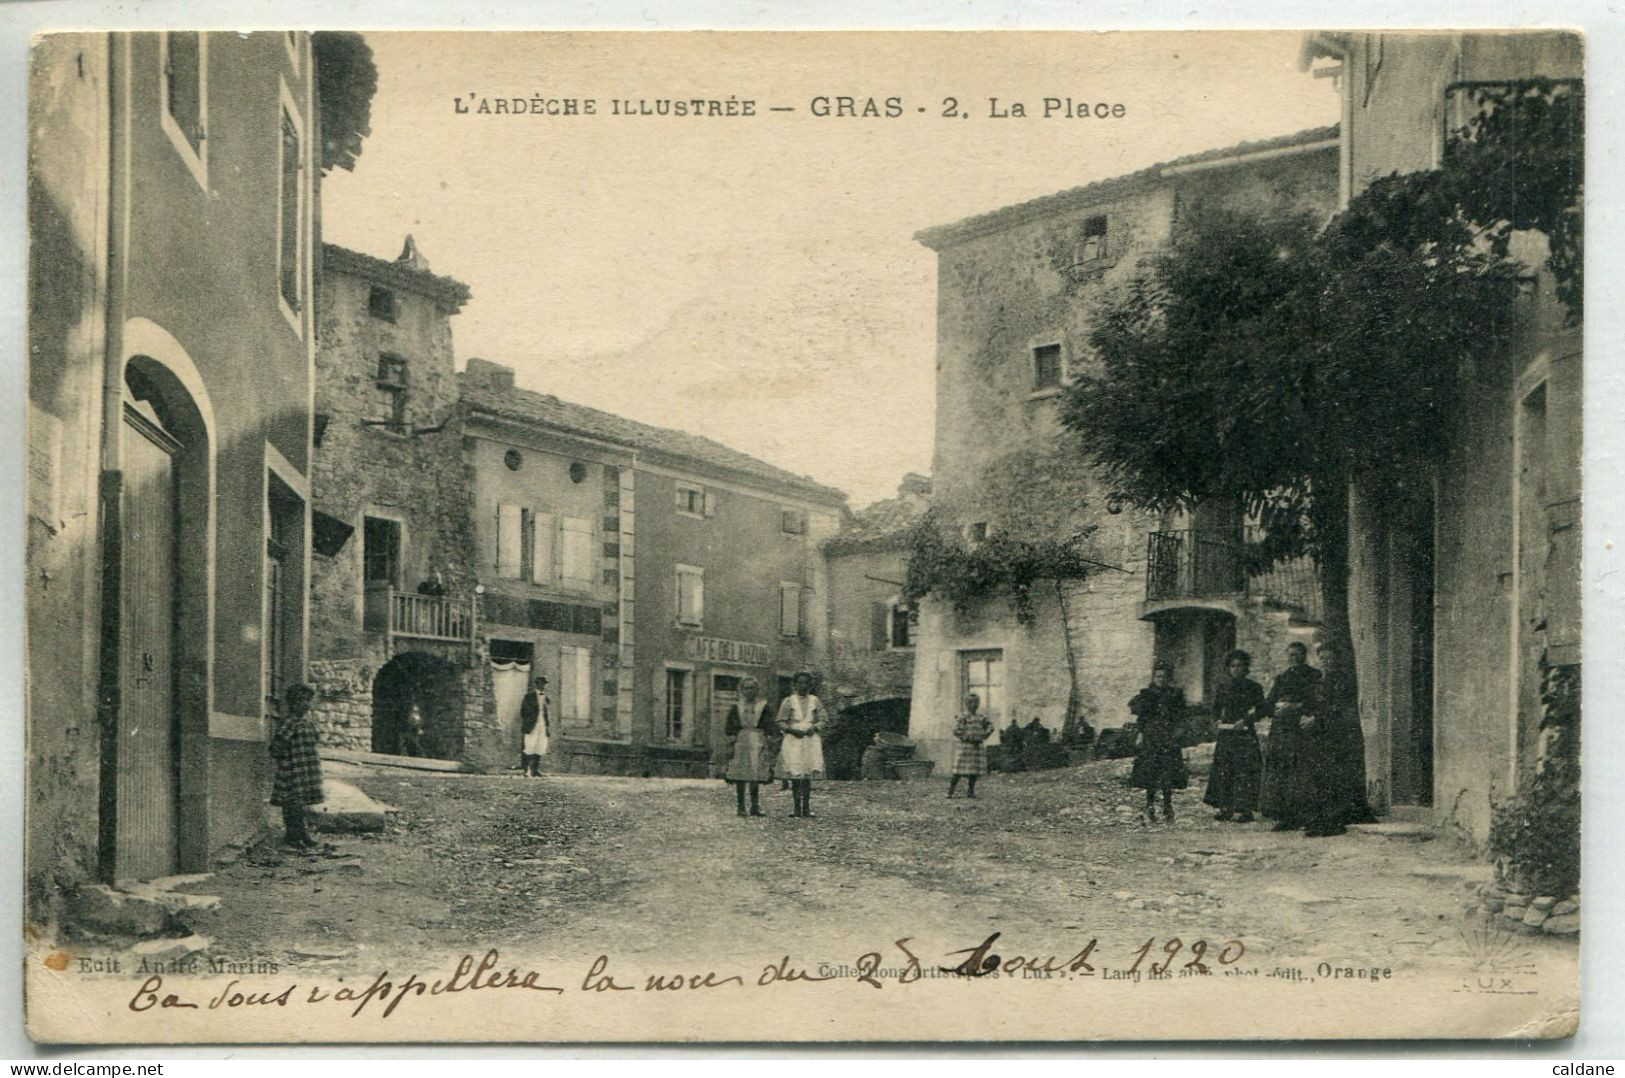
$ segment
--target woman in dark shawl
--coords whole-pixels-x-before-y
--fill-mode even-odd
[[[1318,694],[1322,672],[1308,664],[1308,648],[1303,642],[1293,642],[1287,648],[1288,666],[1273,682],[1263,710],[1271,717],[1260,802],[1263,815],[1277,821],[1273,830],[1286,832],[1303,826],[1302,812],[1296,798],[1301,760],[1301,739],[1299,724]]]
[[[1219,686],[1215,695],[1214,710],[1218,731],[1213,760],[1204,802],[1220,810],[1215,817],[1222,821],[1234,818],[1241,822],[1252,822],[1258,802],[1262,765],[1262,756],[1254,726],[1265,702],[1263,688],[1249,677],[1250,655],[1239,649],[1231,652],[1227,660],[1228,680]]]

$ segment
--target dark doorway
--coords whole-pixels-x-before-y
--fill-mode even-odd
[[[410,652],[397,656],[379,670],[373,682],[372,751],[387,754],[442,759],[460,759],[464,749],[464,696],[460,667],[446,659],[421,652]]]
[[[832,731],[825,740],[825,758],[827,773],[831,779],[857,779],[861,777],[861,764],[863,751],[871,744],[876,733],[884,732],[907,734],[910,706],[910,698],[905,697],[878,700],[847,708],[838,714]]]
[[[1407,802],[1420,805],[1431,805],[1433,801],[1434,773],[1433,753],[1434,639],[1434,525],[1435,503],[1430,494],[1423,498],[1418,514],[1417,539],[1410,562],[1411,580],[1411,704],[1412,718],[1407,746],[1395,746],[1408,752],[1413,763],[1411,788]]]

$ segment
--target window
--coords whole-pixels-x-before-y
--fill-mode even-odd
[[[683,740],[686,732],[686,722],[689,711],[690,672],[685,669],[668,669],[666,670],[665,703],[666,736],[668,740],[677,741]]]
[[[1108,253],[1108,219],[1104,214],[1086,218],[1081,227],[1076,253],[1076,262],[1081,265],[1088,265],[1105,259]]]
[[[974,522],[966,526],[965,533],[968,541],[973,545],[979,544],[987,540],[989,533],[989,526],[987,522]]]
[[[808,522],[806,511],[786,508],[781,511],[781,530],[784,534],[797,535],[806,535]]]
[[[715,515],[715,495],[701,487],[682,484],[676,486],[676,507],[679,514],[694,517],[709,517]]]
[[[961,654],[961,696],[974,692],[980,699],[980,712],[997,725],[1003,712],[1003,656],[1000,650],[965,652]]]
[[[497,538],[497,572],[500,577],[545,585],[552,581],[553,557],[553,518],[551,514],[510,503],[503,503],[498,505]]]
[[[1033,364],[1034,390],[1039,391],[1060,387],[1063,378],[1061,346],[1057,343],[1039,345],[1032,350]]]
[[[591,711],[593,671],[591,649],[582,647],[566,646],[561,648],[559,693],[557,699],[560,717],[567,723],[591,723]]]
[[[704,569],[679,564],[676,568],[677,623],[682,626],[698,628],[703,624],[704,590]]]
[[[290,114],[285,108],[281,115],[281,180],[279,194],[279,268],[281,296],[291,311],[299,312],[302,302],[303,267],[302,262],[303,251],[301,227],[303,203],[300,181],[302,166],[302,151],[300,134]]]
[[[408,362],[401,356],[383,352],[379,357],[375,385],[382,394],[386,408],[386,414],[382,424],[399,433],[405,433],[407,414]]]
[[[365,584],[398,587],[400,582],[401,549],[400,536],[401,527],[400,522],[384,518],[366,517],[364,521],[363,538],[363,575]]]
[[[269,527],[264,564],[265,579],[263,644],[264,689],[269,714],[281,714],[285,689],[301,677],[300,633],[302,626],[300,563],[301,535],[305,505],[272,474],[267,506]]]
[[[576,586],[592,587],[596,579],[596,565],[593,522],[589,519],[579,518],[565,518],[562,522],[562,575],[565,583]]]
[[[398,319],[395,295],[393,291],[382,287],[375,286],[370,289],[368,304],[368,313],[373,317],[393,323]]]
[[[161,36],[163,86],[166,127],[173,127],[172,136],[178,139],[190,152],[187,156],[201,164],[205,134],[204,125],[206,111],[205,50],[203,35],[198,32],[164,32]]]
[[[918,603],[898,601],[891,604],[889,610],[890,633],[889,638],[890,647],[896,649],[910,648],[915,647],[919,620]]]
[[[779,627],[780,635],[786,637],[800,637],[802,630],[802,585],[794,582],[781,582],[779,586]]]

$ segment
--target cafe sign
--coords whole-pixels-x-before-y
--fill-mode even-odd
[[[685,641],[686,656],[691,660],[730,663],[759,666],[768,665],[770,654],[768,647],[758,643],[706,637],[688,637]]]

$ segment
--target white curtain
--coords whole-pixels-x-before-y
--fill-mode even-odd
[[[525,662],[508,662],[492,661],[492,687],[498,725],[504,743],[516,754],[520,751],[522,736],[520,713],[522,702],[530,682],[531,663]]]

